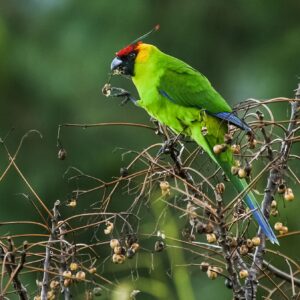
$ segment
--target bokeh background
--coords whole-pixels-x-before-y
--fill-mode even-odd
[[[16,160],[26,177],[50,207],[56,199],[66,200],[74,185],[62,177],[68,166],[74,166],[91,175],[108,180],[117,175],[122,164],[120,152],[113,150],[117,147],[141,150],[159,138],[150,133],[131,128],[63,129],[63,143],[68,152],[68,157],[64,162],[57,159],[56,137],[58,124],[67,123],[88,123],[120,121],[150,123],[146,113],[130,104],[121,107],[119,100],[109,100],[101,95],[101,89],[108,77],[110,63],[115,52],[159,23],[161,27],[160,31],[152,35],[147,41],[156,45],[162,50],[187,62],[205,74],[220,93],[233,105],[250,97],[260,99],[282,96],[293,97],[293,91],[297,86],[300,73],[300,38],[299,1],[259,0],[247,1],[149,0],[111,1],[47,0],[0,0],[0,138],[7,136],[6,144],[13,153],[22,137],[31,128],[41,132],[43,139],[33,134],[26,140]],[[0,184],[0,220],[33,219],[36,215],[31,205],[20,193],[28,193],[27,188],[12,169]],[[190,274],[196,299],[230,299],[230,291],[224,290],[222,280],[211,283],[198,271]],[[283,212],[291,227],[297,228],[297,218],[300,205],[298,200]],[[281,251],[297,257],[296,239],[283,240]],[[176,300],[176,293],[169,276],[147,275],[159,279]],[[114,78],[114,84],[136,93],[130,80]],[[0,146],[0,174],[7,165],[7,154]],[[278,107],[277,115],[288,116],[287,108]],[[8,234],[12,229],[0,228],[0,234]],[[130,277],[130,271],[124,271],[120,279]],[[144,296],[140,299],[157,299],[153,296]],[[167,259],[161,262],[167,264]]]

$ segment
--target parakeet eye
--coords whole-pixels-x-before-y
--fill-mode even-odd
[[[129,52],[128,58],[131,60],[135,59],[136,55],[136,53],[135,52],[131,52],[130,54]]]

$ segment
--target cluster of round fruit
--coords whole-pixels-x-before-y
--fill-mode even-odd
[[[62,275],[64,280],[63,283],[63,287],[68,287],[72,284],[70,283],[76,282],[85,281],[86,277],[86,273],[84,271],[80,270],[79,269],[79,264],[75,262],[71,262],[69,266],[68,270],[65,270]],[[59,291],[61,286],[59,281],[52,279],[49,285],[49,290],[47,293],[47,298],[48,300],[52,300],[56,299],[56,295]],[[97,271],[95,267],[92,267],[87,271],[91,274],[95,274]],[[41,296],[36,296],[35,295],[34,300],[41,300]]]
[[[206,272],[208,278],[213,280],[217,278],[220,274],[221,276],[223,272],[223,269],[217,266],[210,265],[208,262],[202,262],[200,265],[200,270],[203,270],[201,271]],[[239,277],[242,279],[247,278],[249,274],[248,270],[244,269],[241,269],[239,272]],[[227,287],[232,288],[232,282],[227,280],[226,279],[225,283]]]
[[[235,237],[227,237],[226,241],[229,246],[238,250],[238,252],[242,255],[247,255],[247,254],[255,249],[255,247],[259,246],[261,242],[260,238],[257,236],[256,236],[251,239],[250,238],[243,240],[239,240]]]
[[[126,258],[133,258],[137,251],[139,250],[140,246],[137,242],[130,242],[130,240],[129,239],[125,241],[125,246],[122,246],[119,240],[117,239],[112,239],[110,242],[110,246],[113,251],[112,259],[113,263],[118,264],[123,264]]]
[[[275,223],[274,228],[277,231],[279,231],[279,234],[282,235],[287,234],[288,232],[288,227],[283,225],[284,224],[280,222],[276,222],[278,223]]]

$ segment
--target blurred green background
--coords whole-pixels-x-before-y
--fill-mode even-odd
[[[159,23],[161,27],[160,31],[152,35],[147,41],[156,45],[162,50],[187,62],[205,74],[220,93],[233,105],[250,97],[261,99],[283,96],[292,97],[300,76],[300,36],[299,1],[259,0],[248,1],[146,0],[116,1],[42,0],[0,0],[0,137],[4,138],[9,133],[5,143],[13,153],[22,137],[29,129],[39,130],[44,138],[32,135],[26,140],[16,161],[27,178],[50,207],[56,199],[66,200],[74,185],[62,177],[68,166],[74,166],[91,175],[108,180],[119,173],[121,162],[120,152],[112,151],[117,147],[140,150],[160,139],[149,132],[134,128],[110,127],[91,129],[63,129],[62,136],[63,144],[68,152],[68,158],[62,162],[57,159],[56,137],[58,123],[88,123],[120,121],[150,123],[146,113],[130,104],[121,107],[118,100],[109,100],[101,95],[101,88],[107,80],[110,64],[115,52]],[[36,216],[29,202],[18,194],[29,192],[12,169],[0,184],[0,220],[32,219]],[[230,291],[224,291],[222,279],[211,283],[198,270],[190,273],[196,299],[230,299]],[[295,219],[300,208],[299,201],[288,207],[283,214],[291,227],[296,227]],[[136,94],[131,82],[119,77],[112,82]],[[289,246],[289,254],[296,256],[295,237],[282,242],[282,250]],[[0,152],[0,175],[7,165],[7,156],[2,146]],[[175,292],[170,279],[153,275],[166,285],[174,296]],[[276,112],[286,118],[289,112],[285,107]],[[11,231],[7,227],[0,230],[1,235]],[[121,278],[130,276],[129,272],[123,272]],[[136,299],[156,299],[151,296]],[[84,208],[83,202],[79,210]]]

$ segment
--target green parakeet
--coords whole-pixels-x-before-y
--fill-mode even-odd
[[[207,78],[192,67],[180,60],[164,53],[154,46],[142,42],[143,37],[133,42],[128,46],[117,52],[111,64],[111,70],[117,74],[129,75],[137,89],[141,100],[134,101],[137,105],[145,109],[150,115],[161,123],[168,126],[177,134],[181,133],[192,138],[204,149],[214,162],[222,168],[238,193],[244,191],[248,186],[245,179],[241,179],[231,174],[231,168],[234,164],[234,158],[232,152],[228,149],[219,154],[214,153],[214,145],[224,144],[224,136],[228,131],[228,122],[250,133],[252,129],[234,114],[231,108],[223,98],[211,85]],[[243,198],[245,202],[251,210],[254,217],[264,233],[272,243],[279,243],[267,220],[264,216],[252,192],[248,191]],[[206,135],[202,133],[202,128],[206,128]]]

